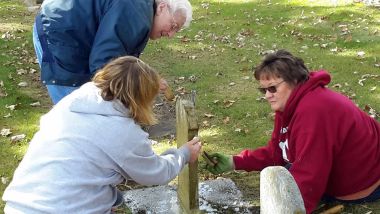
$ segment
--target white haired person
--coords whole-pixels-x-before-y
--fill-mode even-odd
[[[260,86],[259,90],[263,93],[271,108],[275,113],[274,127],[271,138],[267,145],[253,150],[245,150],[234,156],[217,153],[209,155],[216,159],[217,163],[214,167],[208,164],[207,168],[211,173],[218,174],[232,170],[260,171],[269,166],[286,166],[300,189],[307,213],[311,213],[322,198],[327,201],[337,201],[343,203],[360,203],[376,201],[380,199],[380,123],[364,112],[345,96],[333,91],[326,87],[332,77],[325,71],[309,72],[302,59],[294,56],[286,50],[280,50],[266,56],[260,65],[255,68],[254,75]]]
[[[143,185],[157,185],[166,184],[178,175],[185,164],[196,161],[202,146],[197,137],[177,149],[173,148],[167,150],[160,155],[154,153],[147,133],[142,129],[140,125],[151,125],[157,122],[152,110],[154,100],[159,92],[160,78],[156,71],[140,60],[132,56],[125,56],[116,59],[108,64],[101,70],[96,73],[92,81],[85,84],[64,98],[49,112],[41,118],[40,129],[34,136],[24,157],[15,172],[11,182],[4,192],[3,199],[6,203],[4,211],[11,214],[16,213],[111,213],[112,207],[119,204],[122,200],[120,193],[115,186],[125,180],[132,180]]]
[[[33,41],[37,57],[41,70],[41,81],[47,88],[49,94],[54,104],[92,78],[97,70],[116,57],[129,55],[138,57],[143,51],[149,39],[158,39],[162,37],[173,37],[181,28],[188,27],[192,19],[192,7],[188,0],[61,0],[44,0],[40,10],[36,17],[33,33]],[[160,90],[165,90],[168,86],[166,81],[162,78]]]

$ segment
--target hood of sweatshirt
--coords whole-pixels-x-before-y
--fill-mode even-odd
[[[276,112],[276,114],[278,114],[282,115],[283,120],[282,127],[287,127],[300,101],[308,92],[313,90],[318,87],[324,87],[331,82],[331,78],[327,71],[321,70],[320,71],[310,72],[308,81],[298,85],[292,92],[287,102],[285,107],[284,112]]]
[[[127,108],[117,99],[108,101],[105,101],[100,95],[100,89],[95,86],[93,82],[89,82],[83,85],[82,85],[80,89],[73,92],[73,96],[69,97],[73,100],[72,101],[69,106],[70,111],[80,113],[91,114],[95,114],[107,116],[112,116],[129,117],[129,113]]]

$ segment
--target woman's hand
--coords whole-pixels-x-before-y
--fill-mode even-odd
[[[193,163],[197,160],[201,150],[202,146],[199,138],[198,137],[194,137],[191,141],[187,142],[186,145],[189,148],[190,152],[190,158],[189,162],[192,163]]]
[[[169,86],[167,82],[164,78],[161,78],[160,83],[160,90],[161,92],[165,92]]]
[[[213,166],[208,164],[206,164],[205,168],[210,172],[216,175],[226,172],[234,170],[235,167],[234,166],[233,160],[231,155],[226,155],[219,153],[214,153],[209,155],[212,160],[213,160],[214,164]]]

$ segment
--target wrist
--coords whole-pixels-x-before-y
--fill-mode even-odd
[[[190,163],[189,162],[191,158],[191,151],[189,147],[185,144],[183,145],[179,148],[178,149],[183,155],[186,163]]]

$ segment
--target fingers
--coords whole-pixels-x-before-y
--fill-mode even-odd
[[[191,163],[195,162],[198,158],[199,155],[201,151],[202,145],[200,141],[199,137],[194,137],[191,141],[187,142],[187,146],[188,146],[191,152],[191,154],[190,163]]]
[[[199,137],[195,137],[190,141],[187,143],[192,147],[194,147],[197,151],[197,153],[199,153],[201,149],[202,145],[200,140]]]
[[[215,175],[219,174],[215,167],[213,167],[209,165],[207,165],[206,168],[208,171]]]
[[[166,91],[169,86],[166,80],[162,78],[161,77],[160,84],[160,90],[162,91]]]
[[[214,158],[221,158],[223,155],[220,153],[213,153],[210,155]]]
[[[195,144],[199,142],[200,142],[200,138],[197,136],[195,136],[192,140],[188,141],[191,142],[193,144]]]

